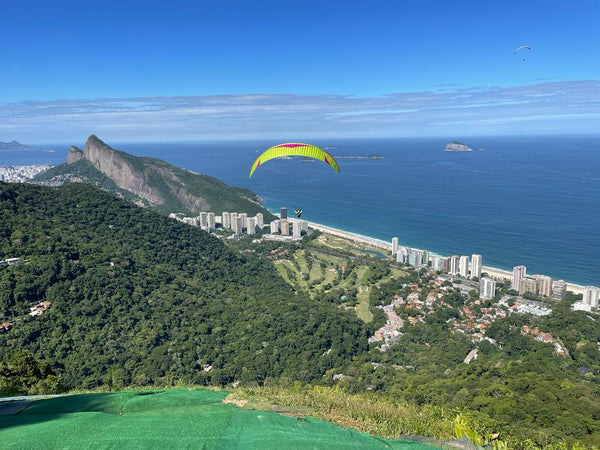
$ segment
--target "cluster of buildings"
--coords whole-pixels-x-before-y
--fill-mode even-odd
[[[513,275],[511,284],[511,288],[519,293],[520,295],[528,293],[541,297],[547,297],[559,301],[564,299],[566,293],[567,283],[563,280],[553,281],[551,277],[539,274],[528,276],[526,270],[526,266],[521,265],[513,267]]]
[[[46,301],[42,301],[31,307],[30,306],[30,311],[28,314],[33,317],[39,316],[40,315],[50,308],[51,304],[51,302]]]
[[[171,213],[169,217],[190,225],[199,227],[205,231],[210,232],[216,229],[218,223],[224,229],[228,229],[239,235],[243,233],[252,234],[259,232],[264,226],[263,213],[258,213],[250,218],[247,213],[227,212],[223,212],[221,216],[216,216],[214,212],[200,212],[197,217],[183,217],[181,214]]]
[[[465,278],[480,278],[482,269],[482,256],[478,254],[473,254],[470,260],[468,255],[456,255],[445,257],[431,253],[426,250],[417,249],[398,245],[398,237],[392,238],[392,255],[396,257],[396,261],[400,263],[407,263],[416,268],[423,266],[429,266],[434,270],[455,275],[459,275]]]
[[[554,347],[557,354],[564,357],[566,356],[565,350],[559,342],[549,333],[541,331],[536,327],[531,328],[525,324],[522,328],[521,335],[531,335],[537,340],[544,343],[552,344]]]
[[[598,310],[599,308],[600,288],[593,286],[586,286],[584,289],[582,301],[577,303],[573,304],[573,310],[578,310],[590,312],[593,310]]]
[[[169,217],[191,225],[199,227],[205,231],[210,232],[214,230],[219,226],[221,229],[233,231],[233,235],[229,238],[237,239],[242,234],[254,234],[262,231],[265,226],[263,213],[258,213],[254,216],[250,216],[246,213],[230,212],[223,212],[221,216],[217,216],[212,212],[200,212],[197,217],[185,217],[181,214],[171,213]],[[287,208],[283,207],[281,209],[279,219],[274,220],[269,223],[270,233],[262,235],[262,239],[277,241],[298,241],[301,237],[302,233],[308,232],[308,222],[295,218],[288,218],[287,212]]]
[[[398,237],[393,237],[392,242],[392,255],[396,257],[396,261],[400,263],[406,263],[416,268],[428,265],[431,269],[441,272],[468,278],[476,278],[480,280],[480,299],[493,299],[496,292],[496,281],[490,277],[481,277],[482,271],[482,256],[474,253],[470,258],[466,255],[456,255],[445,257],[431,253],[426,250],[417,249],[398,245]],[[563,280],[554,280],[548,276],[539,274],[527,275],[526,266],[520,265],[513,268],[511,283],[511,288],[521,294],[531,294],[535,296],[548,298],[558,301],[564,300],[567,289],[567,283]],[[585,286],[583,294],[583,300],[572,307],[576,310],[590,311],[598,309],[600,301],[600,288],[593,286]]]
[[[386,341],[380,348],[381,351],[385,351],[389,349],[389,345],[392,343],[403,334],[397,330],[403,326],[403,320],[399,317],[395,311],[395,308],[404,302],[402,298],[397,295],[392,299],[391,304],[383,306],[376,306],[383,310],[387,317],[386,324],[376,331],[367,341],[371,343],[382,341]]]
[[[42,164],[40,165],[10,166],[0,166],[0,181],[7,182],[24,182],[30,180],[40,173],[53,167],[51,164]]]

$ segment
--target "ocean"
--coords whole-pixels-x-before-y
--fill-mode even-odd
[[[584,285],[600,285],[600,137],[473,137],[458,139],[473,148],[473,152],[443,152],[445,145],[455,138],[337,139],[317,139],[304,141],[321,146],[336,146],[329,151],[335,156],[381,154],[383,159],[337,159],[341,172],[337,173],[323,163],[298,160],[271,160],[260,167],[251,178],[247,178],[251,163],[265,149],[279,141],[230,141],[162,143],[128,143],[106,142],[113,147],[137,155],[161,158],[177,166],[214,176],[231,185],[251,188],[264,199],[264,206],[275,212],[281,207],[301,208],[307,220],[384,240],[397,236],[401,245],[425,249],[444,255],[481,253],[484,265],[510,270],[516,265],[526,265],[528,274],[540,273]],[[15,152],[0,152],[0,165],[10,165],[64,162],[70,143],[43,146],[55,149],[54,153],[35,150]]]

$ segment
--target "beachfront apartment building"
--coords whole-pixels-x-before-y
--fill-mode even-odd
[[[410,249],[407,247],[401,246],[401,248],[400,246],[396,255],[396,261],[400,263],[407,263],[408,261],[408,257]]]
[[[538,281],[534,278],[528,277],[524,277],[520,282],[518,293],[521,295],[526,293],[530,293],[537,296],[539,293]]]
[[[286,236],[290,236],[289,223],[287,219],[281,219],[280,222],[280,226],[281,234]]]
[[[408,256],[408,263],[415,268],[420,266],[423,265],[423,251],[421,250],[415,249],[411,249]]]
[[[482,262],[482,256],[479,254],[473,254],[471,257],[471,261],[470,274],[471,278],[478,277],[476,278],[481,278]]]
[[[566,292],[567,284],[564,280],[558,280],[553,282],[551,298],[556,301],[560,301],[564,300]]]
[[[480,283],[480,299],[490,299],[494,298],[496,289],[496,283],[492,278],[482,277]]]
[[[550,297],[552,293],[552,289],[553,281],[551,277],[544,275],[538,275],[531,275],[537,281],[538,287],[538,295],[545,297]]]
[[[519,291],[520,289],[521,280],[526,277],[526,266],[521,265],[519,266],[515,266],[513,269],[513,278],[511,288],[514,290]]]
[[[443,265],[444,259],[443,257],[433,255],[432,257],[431,255],[431,266],[433,270],[438,271],[443,271],[444,269],[444,263]]]
[[[264,217],[262,213],[257,213],[255,217],[256,217],[257,221],[257,226],[261,229],[263,228],[264,224]]]
[[[207,225],[209,229],[214,230],[216,227],[215,213],[213,212],[208,212],[207,217]]]
[[[270,233],[272,234],[279,233],[280,231],[280,222],[279,220],[275,220],[271,222],[270,223]]]
[[[294,221],[292,224],[292,236],[295,238],[300,238],[301,236],[301,225],[299,221]]]
[[[459,259],[459,275],[463,277],[467,278],[469,274],[469,257],[465,255],[461,255]]]
[[[450,258],[450,266],[448,272],[448,273],[452,274],[456,274],[455,275],[459,273],[460,267],[459,269],[460,256],[456,255],[452,255]]]
[[[287,218],[287,207],[281,207],[280,212],[280,219],[282,220],[286,220]]]
[[[392,256],[396,255],[398,252],[398,237],[393,237],[391,241],[392,245]]]
[[[582,303],[589,305],[593,309],[597,309],[598,307],[600,295],[600,288],[593,286],[586,286],[584,289]]]

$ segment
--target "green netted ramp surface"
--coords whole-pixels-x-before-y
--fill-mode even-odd
[[[163,391],[128,392],[74,395],[35,401],[17,415],[0,415],[0,441],[3,449],[79,449],[94,448],[129,449],[164,448],[183,449],[347,449],[357,448],[378,449],[384,448],[418,450],[436,448],[426,444],[403,440],[385,439],[336,426],[320,420],[285,416],[275,413],[245,410],[233,405],[221,403],[228,393],[198,390],[174,389]]]

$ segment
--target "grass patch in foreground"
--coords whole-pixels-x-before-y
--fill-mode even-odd
[[[299,411],[308,411],[313,416],[335,424],[384,437],[395,438],[401,435],[418,435],[444,440],[453,439],[453,422],[456,412],[433,406],[415,406],[392,401],[373,394],[360,394],[352,395],[335,388],[311,386],[300,389],[291,389],[276,387],[242,388],[231,391],[230,398],[248,401],[245,407],[254,407],[271,411],[286,407],[293,407]]]

